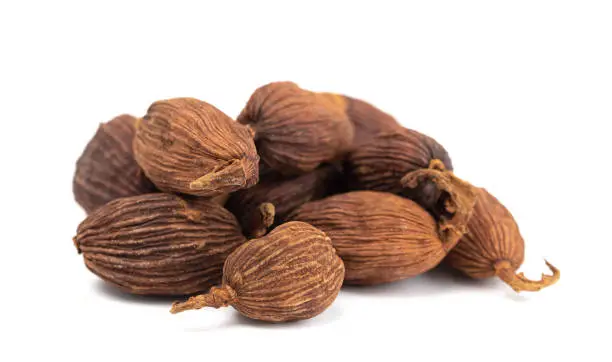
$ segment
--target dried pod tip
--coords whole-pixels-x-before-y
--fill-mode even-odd
[[[248,233],[250,238],[259,238],[266,235],[268,228],[274,223],[275,215],[275,206],[271,203],[267,202],[259,205],[259,207],[251,213],[250,217],[251,219],[247,228]]]
[[[246,173],[243,166],[243,161],[235,159],[221,166],[217,166],[210,172],[191,182],[189,186],[191,190],[208,190],[213,191],[232,186],[243,187],[246,185],[247,174]]]
[[[439,215],[435,215],[439,220],[439,233],[445,249],[448,251],[460,240],[467,230],[467,226],[475,205],[477,193],[477,189],[469,183],[455,176],[452,171],[448,171],[441,160],[435,159],[430,162],[428,169],[421,169],[410,172],[401,179],[401,183],[403,187],[416,188],[420,182],[427,180],[431,181],[442,191],[446,194],[444,201],[444,211]]]
[[[173,315],[187,310],[194,310],[206,307],[211,307],[215,308],[226,307],[231,304],[236,300],[236,293],[229,285],[224,285],[220,287],[212,287],[207,294],[204,294],[191,297],[186,302],[174,302],[170,311]]]
[[[553,274],[551,275],[542,274],[541,280],[537,281],[529,280],[522,272],[515,275],[515,271],[510,262],[504,260],[496,263],[495,266],[496,275],[511,287],[515,292],[528,291],[537,291],[554,284],[560,279],[560,271],[546,260],[545,261],[546,265],[549,267]]]

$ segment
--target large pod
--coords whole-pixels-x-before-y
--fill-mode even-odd
[[[205,102],[191,98],[177,98],[153,103],[146,114],[138,124],[134,148],[136,159],[146,174],[160,190],[209,197],[231,192],[254,185],[258,180],[259,158],[256,152],[252,134],[250,130],[234,121],[215,107]]]
[[[342,96],[312,92],[302,89],[292,82],[276,82],[258,88],[252,95],[238,118],[238,122],[249,125],[254,131],[258,153],[267,165],[278,172],[289,175],[305,173],[314,170],[322,163],[338,159],[344,155],[352,145],[354,129],[345,112],[345,102]]]
[[[430,214],[413,201],[390,193],[371,191],[356,191],[332,196],[321,200],[308,203],[298,209],[291,215],[291,219],[307,222],[322,230],[331,238],[333,245],[344,262],[346,270],[345,281],[348,284],[370,285],[390,282],[418,275],[438,265],[463,234],[459,232],[448,232],[443,225],[438,224]]]
[[[76,169],[73,181],[73,191],[75,199],[88,214],[110,201],[119,198],[155,192],[155,186],[148,180],[135,160],[132,149],[132,145],[135,134],[135,126],[136,118],[125,114],[117,117],[108,122],[100,124],[94,137],[90,140],[76,164]]]
[[[74,241],[78,251],[83,254],[87,268],[102,279],[127,292],[146,295],[187,295],[206,290],[221,281],[223,262],[233,250],[246,241],[234,216],[228,211],[214,202],[202,199],[186,201],[174,195],[159,193],[119,199],[112,201],[88,216],[79,226]]]
[[[520,233],[519,228],[510,212],[492,195],[484,189],[479,189],[473,214],[468,224],[468,231],[457,245],[446,257],[445,262],[452,267],[459,270],[473,278],[487,278],[497,276],[516,291],[537,291],[556,282],[560,276],[560,271],[546,261],[546,263],[552,271],[552,275],[542,275],[541,281],[532,281],[528,279],[521,273],[515,273],[524,261],[524,241]]]
[[[386,131],[368,139],[357,147],[347,156],[346,169],[354,189],[382,191],[400,194],[414,200],[429,211],[435,214],[439,212],[437,205],[441,195],[439,189],[430,182],[424,182],[414,189],[404,189],[401,180],[407,173],[428,168],[432,162],[438,162],[448,171],[453,171],[452,163],[446,150],[432,138],[412,130],[401,128],[390,131]]]
[[[281,322],[311,318],[323,312],[335,299],[341,287],[344,275],[343,263],[336,253],[325,233],[308,224],[300,222],[289,222],[278,227],[262,238],[250,240],[235,251],[227,258],[223,272],[223,284],[219,287],[213,287],[208,294],[192,297],[184,303],[174,303],[171,312],[176,313],[191,309],[210,307],[218,308],[230,305],[249,318],[272,322]]]

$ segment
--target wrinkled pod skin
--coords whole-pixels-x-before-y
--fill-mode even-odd
[[[228,211],[212,201],[201,198],[187,202],[176,195],[157,193],[119,199],[112,201],[88,216],[79,226],[74,241],[78,251],[83,255],[86,267],[105,281],[126,292],[144,295],[179,296],[202,292],[221,281],[223,263],[228,255],[246,240],[235,217]]]
[[[253,140],[253,134],[248,128],[239,124],[210,104],[193,98],[176,98],[153,103],[148,110],[146,115],[138,122],[134,147],[135,158],[146,174],[160,190],[164,191],[210,197],[221,195],[254,185],[258,180],[259,160]]]
[[[408,173],[422,169],[427,169],[433,160],[439,160],[449,172],[453,170],[451,159],[445,149],[432,138],[412,130],[401,128],[390,131],[386,131],[366,140],[347,155],[346,170],[352,183],[352,188],[356,190],[370,190],[390,192],[410,198],[436,216],[441,212],[440,204],[444,198],[439,189],[432,182],[423,182],[415,189],[405,189],[400,181]]]
[[[372,105],[362,100],[343,95],[346,103],[346,112],[349,119],[353,124],[355,131],[353,149],[359,146],[381,132],[387,132],[402,128],[401,125],[397,122],[395,118]]]
[[[272,203],[275,208],[275,221],[277,225],[285,221],[289,213],[307,202],[317,200],[334,193],[339,192],[344,188],[344,179],[340,170],[335,165],[324,165],[311,172],[303,175],[291,177],[284,177],[278,174],[270,174],[261,178],[258,184],[248,189],[240,190],[231,194],[229,199],[225,206],[237,217],[246,235],[250,237],[261,237],[266,232],[260,227],[261,223],[256,210],[264,203]]]
[[[278,172],[288,175],[302,174],[314,170],[322,163],[340,159],[352,146],[354,129],[345,112],[345,102],[344,97],[327,93],[315,93],[300,88],[293,82],[276,82],[258,88],[252,95],[238,118],[239,123],[248,125],[254,131],[258,153],[267,165]]]
[[[460,235],[449,237],[441,232],[439,226],[430,214],[413,201],[390,193],[371,191],[355,191],[329,197],[321,200],[308,203],[299,208],[289,217],[293,220],[297,220],[309,223],[325,232],[331,239],[334,247],[344,262],[346,270],[345,284],[372,285],[391,282],[411,277],[423,273],[438,265],[459,239]]]
[[[75,199],[88,214],[108,202],[118,198],[133,196],[154,192],[156,187],[148,180],[135,160],[132,148],[135,131],[136,118],[129,115],[121,115],[108,122],[100,124],[94,137],[90,140],[76,164],[76,169],[73,181],[73,191]]]
[[[175,303],[171,309],[172,313],[207,307],[219,308],[231,305],[246,317],[269,322],[284,322],[311,318],[321,313],[330,306],[338,294],[344,277],[344,265],[332,246],[328,237],[321,231],[308,224],[300,222],[289,222],[277,227],[264,237],[251,240],[234,251],[226,260],[223,272],[223,284],[219,287],[213,287],[208,294],[192,297],[184,303]]]
[[[542,275],[541,281],[532,281],[526,278],[522,273],[516,274],[517,269],[522,265],[524,257],[524,241],[520,233],[519,228],[510,212],[492,195],[484,189],[479,189],[473,214],[468,224],[468,231],[455,248],[451,250],[446,258],[445,263],[473,278],[487,278],[496,276],[500,278],[517,292],[524,291],[536,291],[553,284],[560,278],[559,270],[546,261],[547,266],[553,271],[552,275]]]

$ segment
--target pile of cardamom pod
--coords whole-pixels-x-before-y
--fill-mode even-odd
[[[524,259],[524,241],[510,212],[491,194],[455,176],[448,152],[431,137],[401,126],[392,116],[363,101],[343,95],[307,91],[290,82],[276,82],[256,89],[236,121],[206,102],[191,98],[178,98],[154,102],[142,118],[123,115],[101,125],[78,160],[73,185],[75,199],[89,215],[79,226],[73,241],[87,268],[108,283],[133,294],[175,296],[186,299],[173,305],[171,312],[230,305],[249,318],[275,322],[312,318],[325,310],[336,298],[342,284],[369,285],[393,282],[419,275],[443,263],[473,278],[498,277],[516,291],[537,291],[558,281],[560,272],[547,262],[553,273],[533,282],[517,271]]]

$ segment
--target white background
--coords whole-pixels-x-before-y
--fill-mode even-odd
[[[610,125],[612,118],[612,10],[610,1],[485,1],[364,2],[195,2],[141,3],[30,1],[1,2],[0,17],[1,220],[1,360],[153,361],[352,360],[393,361],[513,361],[558,360],[565,357],[591,361],[611,361],[609,345],[611,232]],[[292,80],[310,90],[339,92],[362,98],[396,116],[404,125],[433,136],[450,151],[458,175],[493,192],[514,213],[527,242],[527,255],[523,269],[530,278],[545,270],[544,256],[563,271],[560,283],[539,293],[517,295],[499,281],[471,282],[439,272],[381,287],[343,290],[331,308],[316,319],[282,326],[248,322],[231,309],[197,311],[174,316],[167,313],[171,300],[152,300],[122,295],[105,286],[86,270],[70,239],[84,214],[73,200],[71,186],[74,163],[98,125],[124,112],[142,116],[152,101],[181,95],[206,100],[235,118],[255,87],[277,80]]]

